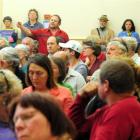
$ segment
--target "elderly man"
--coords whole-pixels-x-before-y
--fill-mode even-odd
[[[46,45],[48,37],[51,36],[59,36],[61,38],[62,42],[66,42],[70,39],[69,38],[66,32],[65,32],[58,27],[61,25],[61,19],[59,15],[53,15],[50,20],[49,24],[49,28],[45,29],[43,29],[31,30],[25,27],[19,22],[18,21],[17,28],[18,26],[21,30],[21,31],[25,32],[27,36],[29,36],[33,38],[39,42],[39,52],[42,53],[46,54],[48,53]]]
[[[112,41],[107,44],[106,52],[106,56],[107,60],[109,58],[111,58],[115,56],[126,56],[128,52],[128,50],[127,46],[118,41]]]
[[[99,19],[99,28],[92,29],[91,32],[90,36],[91,36],[95,39],[98,44],[102,46],[102,50],[105,51],[107,43],[114,37],[114,31],[108,28],[107,26],[109,19],[108,21],[107,15],[102,15]]]
[[[106,58],[107,60],[114,57],[119,56],[127,56],[128,50],[127,46],[123,45],[121,42],[117,41],[112,41],[107,44],[106,53]],[[99,77],[100,69],[99,69],[95,71],[92,75],[90,79],[91,80],[98,81]]]
[[[76,126],[78,131],[79,131],[79,139],[81,140],[85,139],[84,136],[88,135],[89,131],[90,132],[89,137],[90,140],[128,140],[128,139],[132,140],[136,140],[140,139],[140,105],[136,98],[136,97],[133,96],[135,83],[135,75],[133,69],[128,64],[123,61],[117,60],[113,59],[115,60],[108,60],[102,64],[101,69],[100,76],[99,80],[100,80],[99,84],[95,83],[90,83],[85,87],[81,91],[78,95],[73,106],[71,106],[69,114],[70,118],[72,119]],[[100,98],[106,101],[107,105],[104,106],[87,118],[85,118],[84,111],[87,104],[91,95],[95,93],[95,90],[98,86],[98,90]]]
[[[21,43],[27,46],[28,46],[30,54],[31,55],[35,52],[33,52],[36,46],[37,49],[38,45],[37,47],[35,43],[36,41],[29,37],[25,37],[24,40],[23,38]]]

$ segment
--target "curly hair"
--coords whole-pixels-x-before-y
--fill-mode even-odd
[[[32,11],[36,13],[37,19],[36,17],[36,21],[38,21],[39,15],[37,10],[35,9],[30,9],[28,13],[28,18],[29,16],[29,15]]]
[[[22,89],[23,89],[21,80],[19,79],[18,78],[13,72],[7,69],[0,69],[0,78],[4,77],[5,80],[7,85],[7,91],[10,95],[11,94],[17,95],[21,93]]]

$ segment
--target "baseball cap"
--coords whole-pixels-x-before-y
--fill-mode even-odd
[[[83,52],[82,51],[82,46],[81,45],[78,41],[72,40],[67,41],[69,42],[63,43],[59,43],[59,46],[63,48],[66,48],[71,49],[79,53]]]

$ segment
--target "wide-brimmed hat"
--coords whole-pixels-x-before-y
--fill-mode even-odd
[[[109,21],[108,17],[106,16],[108,15],[103,15],[98,19],[100,20]]]

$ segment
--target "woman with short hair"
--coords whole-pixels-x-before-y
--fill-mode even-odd
[[[30,93],[32,94],[27,94],[15,99],[11,105],[10,108],[10,114],[11,122],[13,125],[18,140],[24,139],[29,140],[74,140],[75,138],[75,133],[76,135],[75,129],[71,121],[68,119],[59,106],[59,104],[48,94],[40,95],[42,94],[36,93]]]

